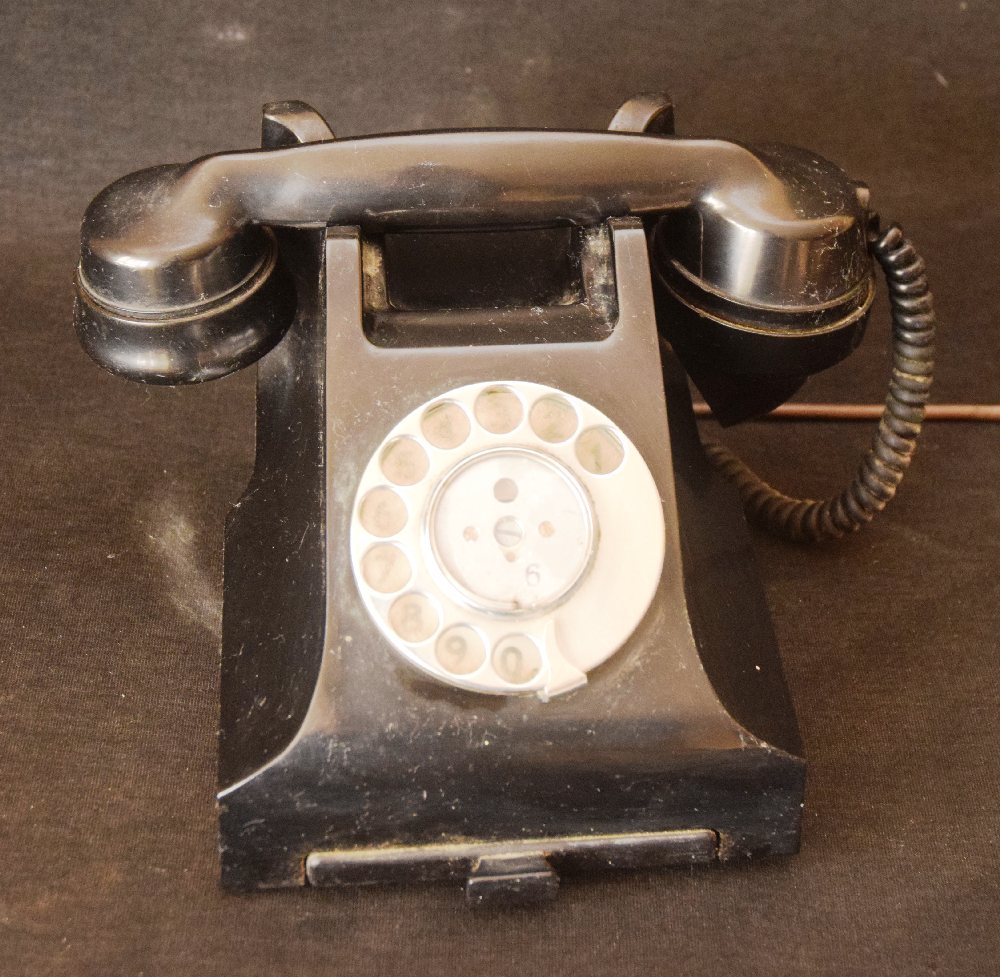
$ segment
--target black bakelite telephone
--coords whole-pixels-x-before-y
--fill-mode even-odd
[[[804,778],[803,754],[736,490],[750,518],[792,539],[825,539],[857,530],[891,499],[914,449],[932,376],[933,313],[922,262],[896,226],[881,231],[865,187],[806,150],[674,138],[669,99],[642,95],[622,106],[607,132],[504,130],[424,132],[338,140],[317,113],[299,101],[265,106],[262,151],[227,153],[137,172],[114,183],[94,199],[83,222],[75,324],[86,351],[106,369],[143,383],[180,384],[222,377],[258,360],[257,451],[253,478],[226,525],[219,800],[223,883],[236,889],[460,878],[472,902],[544,899],[573,870],[708,862],[798,849]],[[873,254],[889,279],[895,361],[884,418],[853,482],[827,503],[793,499],[772,490],[720,446],[699,444],[685,372],[725,425],[765,413],[789,398],[810,374],[841,361],[861,340],[874,291]]]

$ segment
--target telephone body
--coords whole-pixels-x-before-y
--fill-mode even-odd
[[[798,850],[804,780],[804,756],[737,491],[708,463],[695,429],[686,372],[727,422],[764,412],[791,395],[807,375],[842,358],[860,341],[873,291],[867,190],[804,151],[676,139],[668,99],[643,95],[623,105],[608,133],[448,132],[337,140],[317,112],[296,101],[265,106],[263,152],[226,154],[130,175],[99,195],[85,217],[75,322],[85,349],[108,370],[149,383],[199,382],[258,361],[256,469],[226,525],[219,806],[223,884],[240,889],[448,878],[464,880],[471,901],[544,899],[573,871],[711,862]]]

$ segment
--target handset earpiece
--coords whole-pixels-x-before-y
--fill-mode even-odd
[[[223,203],[210,190],[199,192],[196,186],[200,166],[197,162],[187,165],[162,166],[140,171],[113,183],[92,202],[83,220],[81,258],[77,276],[76,327],[85,350],[102,366],[116,374],[148,383],[172,384],[198,382],[225,376],[256,361],[280,340],[296,314],[295,284],[281,262],[274,234],[267,226],[236,220],[205,220]],[[262,145],[266,150],[334,140],[334,134],[320,114],[301,101],[280,101],[263,106]]]
[[[198,382],[224,376],[255,361],[279,341],[295,314],[295,290],[289,275],[280,263],[274,235],[269,228],[252,224],[205,222],[188,209],[187,220],[166,223],[156,218],[171,199],[189,193],[191,167],[163,166],[134,173],[111,185],[93,201],[83,221],[81,259],[77,277],[76,326],[83,347],[97,362],[111,372],[148,383],[170,384]],[[203,206],[214,206],[208,197]]]

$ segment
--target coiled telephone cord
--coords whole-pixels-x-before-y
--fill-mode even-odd
[[[911,461],[923,421],[933,377],[935,330],[933,301],[925,275],[925,263],[895,223],[877,236],[871,248],[887,279],[892,318],[893,367],[885,407],[873,441],[850,484],[836,496],[820,501],[789,497],[765,482],[726,447],[713,441],[704,443],[710,462],[737,486],[749,521],[793,542],[817,542],[844,537],[869,523],[891,501]]]

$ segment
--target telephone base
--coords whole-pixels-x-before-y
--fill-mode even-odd
[[[248,889],[443,878],[465,880],[472,902],[552,895],[555,873],[698,864],[797,851],[806,766],[748,533],[736,493],[706,462],[695,426],[686,378],[669,349],[659,347],[643,228],[619,221],[611,231],[618,319],[610,336],[583,343],[380,349],[363,337],[362,241],[356,229],[280,231],[282,254],[298,280],[298,314],[287,335],[259,364],[256,468],[248,490],[229,518],[226,537],[219,801],[223,885]],[[544,702],[534,696],[486,695],[442,684],[405,663],[376,629],[358,594],[347,549],[354,485],[385,432],[410,409],[456,384],[502,376],[542,382],[586,397],[629,425],[628,433],[650,467],[663,501],[667,549],[660,589],[631,639],[576,690]]]

